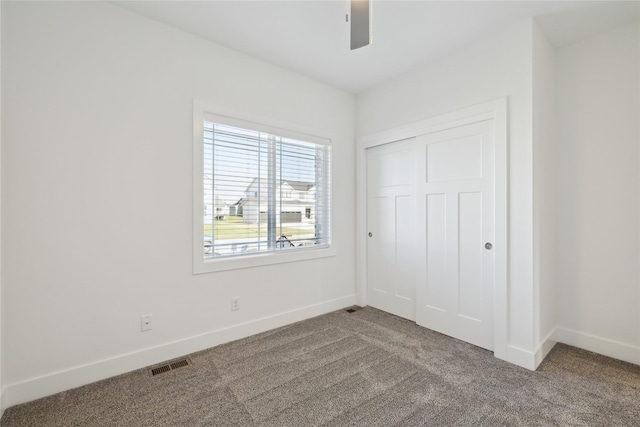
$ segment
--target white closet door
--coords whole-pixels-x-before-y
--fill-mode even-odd
[[[493,314],[494,252],[491,248],[495,236],[494,187],[494,142],[493,120],[488,120],[416,137],[417,162],[416,201],[417,262],[416,315],[417,324],[490,350],[493,350]]]
[[[414,188],[415,184],[415,139],[410,139],[367,149],[367,221],[368,225],[367,262],[368,301],[371,306],[411,320],[415,320],[416,263],[415,208]]]

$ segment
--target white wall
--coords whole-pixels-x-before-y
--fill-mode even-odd
[[[556,79],[557,203],[557,232],[558,340],[630,362],[640,363],[640,300],[638,262],[639,240],[639,142],[640,138],[639,77],[639,32],[637,23],[589,39],[557,51],[555,60],[557,69]]]
[[[556,343],[553,339],[557,322],[555,267],[557,255],[555,251],[556,244],[555,239],[556,203],[555,192],[556,182],[555,163],[556,159],[554,133],[554,110],[555,90],[554,81],[555,75],[554,50],[538,26],[534,22],[532,35],[533,59],[532,67],[533,77],[533,196],[534,230],[533,238],[534,254],[534,332],[537,363],[541,361]]]
[[[13,404],[161,361],[222,342],[355,303],[354,218],[343,213],[354,211],[354,96],[329,87],[131,13],[106,2],[3,2],[2,101],[3,296],[4,332],[3,373],[7,405]],[[334,216],[334,235],[337,257],[193,276],[191,256],[191,218],[192,100],[196,98],[233,109],[334,134],[334,204],[342,214]],[[153,313],[153,331],[140,333],[140,314]],[[230,312],[230,297],[241,297],[241,311]]]
[[[532,21],[526,21],[499,32],[463,50],[441,60],[427,65],[416,71],[358,95],[356,101],[357,135],[361,137],[415,121],[505,96],[509,96],[509,260],[509,293],[508,334],[509,352],[507,359],[519,364],[530,366],[533,362],[534,341],[533,312],[533,279],[532,156],[532,70]]]

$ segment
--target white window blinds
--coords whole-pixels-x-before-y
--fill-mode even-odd
[[[275,251],[293,251],[330,245],[330,169],[330,145],[260,131],[232,126],[204,119],[203,172],[204,204],[203,213],[204,259]]]

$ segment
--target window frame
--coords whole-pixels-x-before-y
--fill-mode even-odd
[[[336,250],[334,240],[334,196],[332,180],[333,173],[332,148],[329,155],[329,210],[328,208],[330,231],[328,241],[320,247],[304,247],[294,250],[252,253],[230,257],[224,257],[205,259],[203,250],[205,242],[203,231],[204,227],[203,203],[204,185],[204,121],[211,119],[222,124],[239,127],[324,145],[331,147],[334,139],[330,134],[309,129],[302,126],[239,112],[194,99],[193,104],[193,155],[192,242],[193,274],[199,274],[293,262],[336,256]]]

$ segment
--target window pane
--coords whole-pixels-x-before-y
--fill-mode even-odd
[[[329,146],[322,145],[205,121],[204,130],[204,258],[240,255],[267,251],[288,250],[329,244]]]

